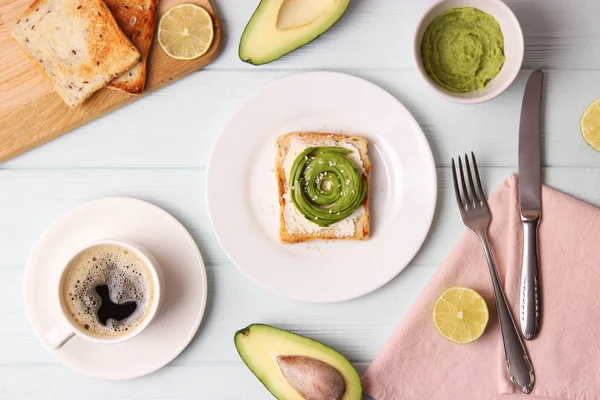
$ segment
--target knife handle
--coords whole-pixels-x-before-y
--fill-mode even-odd
[[[542,309],[540,280],[539,269],[538,246],[538,234],[539,218],[531,220],[522,220],[524,240],[522,263],[520,306],[520,318],[521,332],[526,340],[532,340],[539,334]]]

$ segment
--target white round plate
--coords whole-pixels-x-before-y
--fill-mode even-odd
[[[335,302],[358,297],[381,287],[397,275],[415,255],[426,237],[434,214],[436,199],[436,172],[431,150],[421,129],[403,105],[382,89],[360,78],[333,72],[312,72],[287,77],[265,87],[233,116],[216,142],[209,161],[206,183],[209,216],[219,241],[229,257],[246,276],[272,292],[291,299],[310,302]],[[276,137],[294,131],[312,131],[361,135],[369,140],[369,156],[372,162],[372,179],[370,188],[371,238],[367,241],[345,241],[315,242],[285,245],[279,243],[279,214],[278,193],[274,168]]]
[[[179,355],[192,339],[197,331],[204,313],[207,297],[207,280],[205,268],[199,250],[187,230],[172,216],[156,206],[146,202],[129,198],[104,198],[80,205],[62,216],[45,232],[36,245],[30,257],[25,274],[25,293],[26,307],[30,322],[38,338],[50,353],[67,366],[86,375],[107,379],[126,379],[145,375],[162,367]],[[166,286],[165,297],[155,318],[147,328],[134,338],[120,344],[103,344],[93,343],[76,336],[59,350],[52,350],[45,335],[61,317],[57,293],[61,270],[65,263],[77,248],[88,242],[106,238],[130,241],[147,248],[158,261],[163,271]]]

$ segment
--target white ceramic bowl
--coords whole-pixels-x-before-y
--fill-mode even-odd
[[[442,97],[453,102],[464,104],[474,104],[489,101],[504,92],[515,80],[522,66],[524,54],[524,39],[521,27],[516,17],[507,5],[500,0],[436,0],[426,10],[417,25],[413,40],[413,56],[416,69],[425,82],[438,94]],[[443,12],[449,9],[460,7],[474,7],[493,16],[499,22],[504,38],[504,52],[506,60],[499,74],[487,84],[485,88],[467,93],[457,93],[449,91],[439,86],[429,77],[422,64],[421,51],[421,44],[422,38],[427,28],[434,19]]]

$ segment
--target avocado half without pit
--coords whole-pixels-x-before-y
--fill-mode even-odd
[[[345,12],[350,0],[261,0],[245,29],[240,41],[239,56],[241,60],[256,65],[266,64],[312,41],[329,29]]]
[[[235,345],[240,356],[249,369],[278,400],[360,400],[362,396],[362,390],[360,378],[357,372],[350,362],[342,355],[328,346],[309,338],[302,336],[267,325],[254,324],[237,332],[235,336]]]

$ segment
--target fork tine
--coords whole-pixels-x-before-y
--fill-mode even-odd
[[[462,210],[464,208],[464,204],[461,198],[456,172],[456,168],[454,158],[452,160],[452,174],[453,180],[456,199],[457,203]]]
[[[473,203],[481,201],[478,197],[477,193],[475,189],[469,161],[469,157],[465,152],[465,163],[469,185],[471,196],[473,200]]]
[[[458,159],[459,169],[461,181],[461,185],[463,190],[463,196],[465,200],[465,205],[473,203],[470,198],[467,189],[466,185],[466,181],[464,175],[461,157],[459,155]]]
[[[473,163],[474,170],[476,178],[478,191],[480,196],[480,201],[487,203],[486,196],[482,185],[481,182],[479,174],[476,160],[475,156],[473,152],[471,152],[471,155]]]

